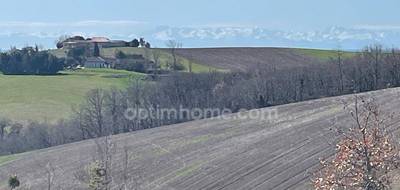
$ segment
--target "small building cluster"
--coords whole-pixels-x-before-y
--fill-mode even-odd
[[[129,46],[129,42],[128,42],[121,40],[111,40],[107,38],[103,37],[92,37],[94,38],[82,39],[73,39],[75,38],[68,39],[63,42],[62,43],[62,48],[65,49],[81,48],[85,48],[90,50],[94,50],[95,45],[97,44],[99,48],[103,48],[120,47],[124,47]]]
[[[125,70],[141,72],[146,72],[149,70],[153,69],[153,64],[155,64],[151,61],[146,60],[142,55],[129,55],[125,58],[105,57],[97,57],[93,56],[86,58],[85,62],[83,64],[85,68],[110,68],[114,69]]]
[[[81,49],[84,51],[76,51],[81,53],[75,53],[76,57],[82,56],[84,57],[83,62],[79,61],[79,66],[83,66],[85,68],[106,68],[117,69],[147,73],[157,70],[154,66],[154,62],[145,58],[143,55],[130,54],[126,54],[121,51],[115,52],[115,55],[106,57],[101,55],[100,50],[104,48],[132,47],[150,48],[150,43],[146,42],[142,37],[140,40],[135,39],[131,42],[127,42],[122,40],[111,40],[105,37],[99,37],[85,38],[81,36],[73,36],[75,37],[70,37],[58,43],[56,46],[74,54],[73,50]]]
[[[101,57],[88,57],[85,62],[84,65],[85,67],[90,68],[111,68],[111,62],[109,61],[107,61]]]

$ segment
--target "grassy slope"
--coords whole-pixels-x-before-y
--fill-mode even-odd
[[[6,156],[0,156],[0,166],[16,159],[18,157],[15,155],[10,155]]]
[[[327,61],[331,58],[336,58],[338,54],[337,51],[333,50],[328,50],[310,49],[297,49],[295,50],[302,54],[320,59],[320,60]],[[355,52],[342,52],[342,58],[350,58],[358,54]]]
[[[71,106],[80,103],[84,96],[90,89],[101,88],[109,88],[113,86],[120,88],[127,86],[130,77],[139,77],[140,74],[129,72],[104,69],[86,69],[86,70],[71,72],[73,71],[64,72],[60,75],[52,76],[20,76],[0,75],[0,88],[2,92],[0,94],[0,115],[14,120],[23,121],[29,120],[40,121],[48,121],[53,122],[58,119],[66,117],[71,110]]]
[[[64,72],[65,75],[53,76],[5,76],[0,74],[0,109],[0,116],[7,117],[16,120],[54,121],[67,116],[71,109],[71,105],[80,103],[83,97],[90,89],[99,88],[109,88],[113,86],[121,88],[127,85],[129,79],[129,75],[140,75],[125,71],[105,70],[104,69],[96,70],[96,69],[74,72]],[[325,60],[337,55],[335,51],[306,49],[292,49],[304,55]],[[103,56],[113,56],[116,50],[120,50],[128,54],[146,54],[143,48],[128,48],[108,48],[102,50]],[[210,70],[215,70],[215,67],[209,66],[205,64],[192,63],[193,72],[206,72]],[[160,62],[164,65],[171,59],[167,49],[151,49],[151,51],[161,51],[161,55]],[[60,57],[66,56],[64,50],[51,50],[52,53]],[[187,69],[190,62],[189,58],[179,57]],[[278,49],[273,51],[266,49],[273,55],[279,55],[279,51],[284,51]],[[254,54],[262,53],[266,50],[257,51],[261,48],[253,48]],[[229,52],[221,53],[228,57],[238,55],[233,55]],[[354,55],[354,53],[345,53],[344,57],[349,57]],[[195,49],[195,53],[202,54],[202,49]],[[113,75],[119,75],[124,76],[121,78],[112,78]],[[243,61],[238,64],[245,64],[247,61]],[[216,59],[223,56],[215,55]],[[287,56],[282,52],[280,56]],[[237,62],[236,57],[231,60]],[[288,57],[293,54],[287,54]],[[206,57],[210,55],[201,55]]]

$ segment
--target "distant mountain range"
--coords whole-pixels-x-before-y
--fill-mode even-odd
[[[206,28],[183,28],[159,27],[154,32],[153,36],[155,41],[161,41],[169,39],[175,39],[181,42],[186,46],[190,47],[217,46],[267,46],[302,47],[311,48],[334,49],[340,48],[345,49],[359,49],[370,44],[379,43],[391,47],[400,45],[400,30],[383,30],[355,28],[352,29],[340,27],[334,27],[321,31],[300,32],[292,31],[283,31],[254,27],[228,27]]]
[[[94,28],[84,28],[80,29],[76,27],[72,30],[68,31],[52,31],[50,29],[42,31],[36,30],[32,32],[28,30],[20,31],[14,31],[10,30],[6,31],[0,31],[0,49],[7,49],[11,46],[21,47],[21,46],[38,44],[42,45],[46,48],[53,48],[58,37],[65,34],[70,35],[78,34],[88,36],[106,36],[113,39],[132,40],[133,38],[143,36],[155,46],[160,47],[164,47],[165,42],[171,39],[181,42],[184,47],[216,47],[255,46],[294,47],[333,49],[342,48],[340,49],[351,50],[359,49],[367,45],[377,43],[381,44],[387,47],[395,47],[400,46],[400,28],[375,28],[361,27],[355,28],[333,27],[319,31],[289,31],[275,30],[257,27],[171,27],[167,26],[149,27],[148,26],[138,29],[139,26],[113,29],[102,27],[98,29]]]

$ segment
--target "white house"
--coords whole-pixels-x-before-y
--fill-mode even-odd
[[[103,58],[99,57],[88,57],[85,62],[84,65],[85,68],[110,68],[110,64],[106,62]]]

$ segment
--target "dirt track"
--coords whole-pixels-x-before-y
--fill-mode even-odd
[[[306,66],[312,64],[320,64],[321,61],[311,57],[301,54],[294,49],[278,48],[196,48],[192,49],[188,48],[177,49],[177,54],[195,62],[222,69],[226,69],[234,71],[238,70],[243,71],[256,67],[259,65],[267,65],[271,66],[274,65],[278,69],[287,69]]]
[[[274,109],[278,111],[279,117],[271,121],[263,119],[240,119],[231,114],[228,119],[213,119],[196,121],[182,124],[141,131],[130,134],[115,136],[114,141],[119,149],[114,157],[114,161],[121,162],[121,148],[125,145],[129,146],[134,154],[135,158],[130,169],[134,174],[145,180],[137,180],[141,189],[160,190],[227,189],[310,189],[310,175],[318,164],[318,159],[332,154],[334,146],[330,144],[336,139],[331,129],[332,123],[342,125],[351,123],[347,113],[343,109],[343,102],[350,102],[355,96],[350,96],[323,99],[275,107],[261,110],[265,114]],[[48,161],[57,167],[55,182],[59,189],[82,189],[72,175],[78,168],[92,160],[94,149],[94,141],[87,141],[25,154],[15,161],[0,167],[0,189],[4,189],[9,174],[17,173],[24,184],[38,190],[45,189],[45,183],[44,167]],[[367,93],[376,97],[382,108],[387,111],[398,111],[399,106],[400,88]],[[122,166],[117,164],[113,167],[118,170]],[[400,117],[395,117],[397,122]],[[119,177],[114,178],[117,182]]]

